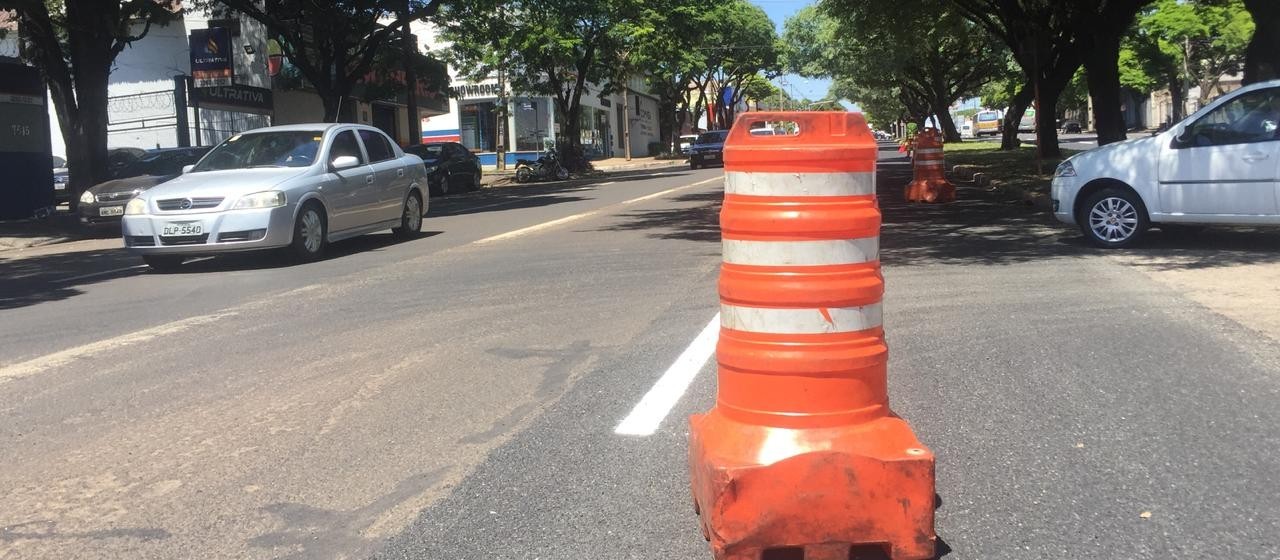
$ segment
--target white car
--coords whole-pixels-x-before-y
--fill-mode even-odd
[[[1280,79],[1251,85],[1225,95],[1159,135],[1111,144],[1073,156],[1058,166],[1052,184],[1051,198],[1055,217],[1062,222],[1079,225],[1087,240],[1100,247],[1113,248],[1131,245],[1153,224],[1165,227],[1184,225],[1280,225]]]
[[[230,137],[174,179],[145,191],[126,204],[122,223],[125,246],[152,267],[163,271],[181,265],[185,257],[230,252],[288,247],[300,260],[318,259],[329,242],[390,228],[401,238],[417,235],[428,208],[426,172],[420,157],[405,153],[380,130],[367,126],[344,124],[313,124],[261,128]]]

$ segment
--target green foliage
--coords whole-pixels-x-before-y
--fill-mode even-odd
[[[787,21],[784,31],[784,59],[789,70],[806,76],[831,76],[837,79],[833,93],[858,102],[867,113],[883,120],[892,120],[904,116],[920,118],[930,113],[945,113],[954,100],[980,92],[981,86],[999,75],[1004,66],[1005,56],[998,40],[966,19],[945,0],[823,0],[818,6],[803,9]]]
[[[1237,73],[1243,69],[1246,48],[1254,32],[1254,23],[1241,0],[1157,0],[1140,15],[1134,30],[1127,39],[1121,58],[1122,83],[1146,92],[1160,82],[1171,82],[1173,77],[1201,86],[1201,103],[1208,101],[1221,75]]]
[[[704,15],[708,24],[698,49],[705,53],[702,66],[692,78],[699,91],[706,91],[713,100],[724,99],[726,89],[733,92],[728,105],[717,104],[716,118],[721,128],[727,128],[733,121],[733,106],[743,98],[743,82],[753,76],[762,75],[766,78],[775,77],[780,71],[780,46],[774,24],[762,9],[746,0],[728,0],[718,3]]]

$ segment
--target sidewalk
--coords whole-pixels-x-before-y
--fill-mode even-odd
[[[10,250],[42,246],[78,239],[76,217],[67,213],[57,213],[46,219],[0,220],[0,253]]]

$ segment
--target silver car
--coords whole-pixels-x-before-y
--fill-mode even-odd
[[[176,268],[189,256],[287,247],[298,259],[306,261],[321,257],[327,243],[389,228],[399,237],[416,236],[427,211],[427,180],[421,158],[405,153],[380,130],[367,126],[347,124],[311,124],[270,127],[246,132],[227,139],[176,178],[151,189],[128,202],[123,219],[124,245],[157,271]]]

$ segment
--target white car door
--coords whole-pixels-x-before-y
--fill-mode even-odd
[[[334,233],[365,225],[364,216],[377,201],[375,190],[375,175],[362,150],[353,129],[345,129],[336,133],[330,144],[327,162],[332,162],[337,158],[343,156],[355,156],[361,163],[355,167],[332,171],[330,176],[337,176],[326,183],[324,191],[329,207],[329,230]]]
[[[1192,215],[1209,218],[1254,217],[1280,217],[1280,129],[1280,88],[1267,88],[1241,94],[1211,110],[1187,125],[1171,144],[1162,147],[1159,175],[1159,198],[1161,213]]]

